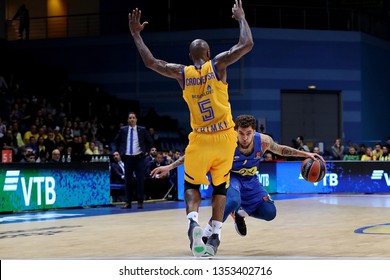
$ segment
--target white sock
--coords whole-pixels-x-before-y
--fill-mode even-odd
[[[198,222],[198,212],[193,211],[193,212],[188,213],[187,215],[187,219],[189,220],[191,219],[195,221],[196,222]]]
[[[221,233],[222,226],[222,222],[217,221],[213,220],[212,222],[212,226],[213,234],[217,234],[220,235]]]
[[[204,230],[202,236],[209,237],[212,235],[213,231],[212,226],[209,224],[208,223]]]

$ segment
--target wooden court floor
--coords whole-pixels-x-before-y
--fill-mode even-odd
[[[239,236],[235,231],[232,219],[228,218],[223,227],[221,244],[217,255],[219,259],[336,259],[390,259],[390,195],[339,195],[333,194],[282,200],[275,199],[278,213],[274,221],[267,222],[249,217],[245,219],[249,230],[246,237]],[[4,223],[15,214],[0,215],[0,259],[173,259],[184,259],[193,258],[189,248],[187,233],[187,224],[184,208],[177,208],[154,211],[146,211],[150,205],[146,203],[144,212],[134,209],[103,215],[83,215],[84,209],[73,209],[68,218],[32,219],[37,213],[26,214],[32,217],[31,221]],[[211,206],[202,206],[200,210],[200,223],[202,227],[207,223],[211,210]],[[49,210],[44,214],[50,214]]]

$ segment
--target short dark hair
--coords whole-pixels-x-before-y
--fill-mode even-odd
[[[239,126],[240,127],[244,128],[251,127],[255,130],[256,130],[256,119],[251,115],[238,115],[235,121],[235,128],[236,130]]]

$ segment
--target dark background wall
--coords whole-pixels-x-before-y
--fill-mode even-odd
[[[231,101],[234,115],[246,113],[252,114],[266,122],[267,132],[272,134],[277,141],[281,141],[282,128],[280,106],[281,90],[306,90],[309,85],[315,85],[318,90],[335,90],[341,92],[343,132],[339,136],[346,140],[361,142],[386,138],[390,133],[386,126],[390,119],[384,103],[390,89],[388,79],[390,68],[390,50],[389,41],[385,40],[388,4],[378,7],[380,1],[293,1],[256,1],[246,0],[244,5],[249,23],[260,28],[253,27],[255,46],[254,50],[229,69],[229,86],[231,93]],[[119,1],[100,0],[99,6],[101,33],[97,36],[74,38],[64,38],[7,42],[8,51],[19,52],[18,64],[24,61],[40,65],[40,69],[32,69],[27,65],[22,66],[38,76],[34,81],[58,83],[63,81],[46,81],[44,75],[39,74],[51,69],[62,73],[61,79],[99,84],[109,93],[121,100],[136,101],[144,116],[150,111],[175,119],[183,130],[189,131],[189,117],[186,105],[182,99],[180,88],[175,81],[158,75],[144,67],[128,32],[127,15],[130,10],[138,5],[143,11],[143,20],[150,21],[143,36],[156,57],[176,63],[188,64],[188,45],[195,38],[205,38],[212,47],[212,55],[229,48],[237,42],[238,32],[237,23],[230,18],[232,1],[209,1],[206,7],[188,5],[187,1]],[[340,27],[355,23],[344,19],[341,15],[331,22],[335,30],[303,30],[302,11],[294,8],[307,6],[315,8],[349,8],[363,11],[365,15],[375,15],[377,22],[367,25],[371,29],[377,25],[383,40],[364,33],[370,30],[352,31],[336,31]],[[292,8],[283,11],[288,15],[276,24],[271,13],[277,3]],[[311,22],[320,29],[330,28],[319,19],[325,15],[321,13]],[[84,1],[81,10],[87,12],[96,12],[96,1],[91,0],[90,11]],[[77,1],[67,1],[72,12],[77,11]],[[11,68],[20,69],[16,62],[10,62]],[[88,92],[87,99],[100,98]],[[329,10],[324,17],[334,14],[335,10]],[[267,28],[274,23],[279,28]],[[258,4],[266,5],[259,9]],[[316,135],[306,136],[314,139]],[[322,139],[329,142],[334,139]]]
[[[285,89],[306,90],[309,85],[316,85],[317,90],[341,90],[343,111],[342,118],[344,131],[341,137],[358,141],[386,138],[390,132],[385,126],[390,120],[390,114],[386,113],[384,102],[390,89],[387,77],[390,70],[390,46],[388,42],[356,32],[266,29],[253,29],[255,48],[239,62],[232,66],[229,72],[229,85],[231,92],[231,102],[234,115],[249,113],[266,120],[268,132],[277,140],[281,140],[280,103],[280,92]],[[34,41],[11,44],[13,48],[27,53],[40,63],[66,71],[70,80],[103,84],[105,90],[121,99],[138,100],[142,111],[146,114],[150,110],[154,110],[160,115],[168,115],[176,120],[184,130],[189,131],[189,122],[188,110],[181,96],[181,90],[176,81],[161,76],[145,68],[137,53],[129,35],[92,38],[81,38],[69,40]],[[186,64],[190,62],[188,58],[188,44],[194,38],[202,37],[208,40],[214,54],[227,49],[237,41],[238,29],[210,30],[171,33],[145,33],[145,42],[149,45],[155,56],[171,62]],[[382,105],[382,109],[378,109],[378,100]],[[306,137],[315,139],[315,135]],[[334,139],[322,139],[329,142]]]

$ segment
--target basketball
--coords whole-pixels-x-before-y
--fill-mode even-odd
[[[317,182],[321,181],[324,177],[326,172],[326,167],[325,163],[318,159],[314,160],[311,158],[307,158],[302,162],[301,169],[301,174],[303,178],[309,182]]]

